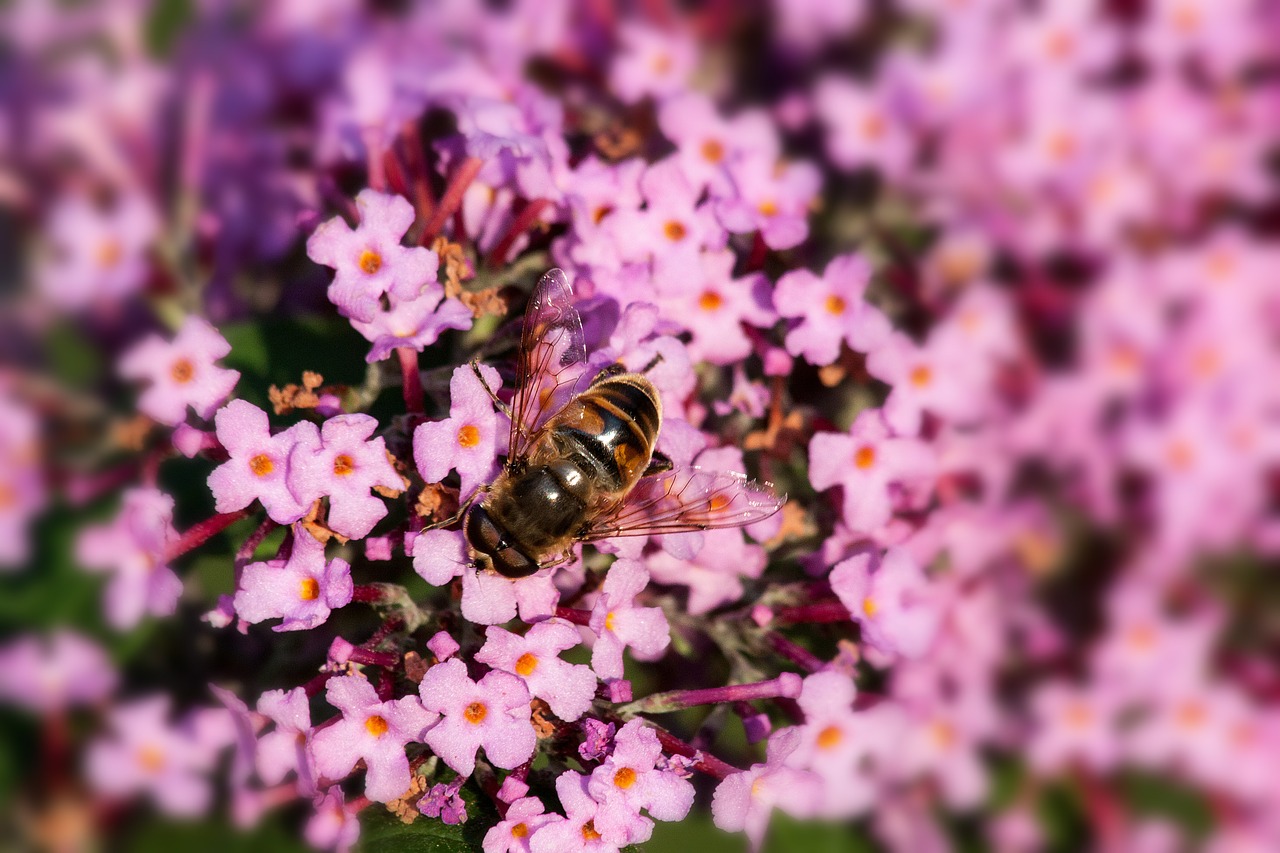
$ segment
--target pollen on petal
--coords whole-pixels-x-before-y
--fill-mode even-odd
[[[614,613],[610,612],[606,616],[604,624],[605,629],[611,632],[615,630],[614,617]]]
[[[344,454],[339,454],[334,458],[333,467],[334,474],[338,476],[347,476],[353,473],[355,469],[355,464],[353,459],[350,455]]]
[[[487,717],[487,706],[481,702],[473,702],[464,709],[464,716],[467,721],[474,725],[480,724]]]
[[[368,733],[374,737],[380,737],[388,731],[389,725],[385,719],[378,715],[370,715],[365,722],[365,727]]]
[[[319,596],[320,589],[319,583],[315,578],[304,578],[300,581],[299,598],[304,601],[309,601],[316,600]]]
[[[467,448],[471,448],[477,446],[480,441],[480,434],[479,430],[475,425],[467,424],[460,428],[457,435],[457,440],[460,447]]]
[[[524,838],[528,836],[528,826],[522,822],[514,825],[511,829],[511,835],[515,838]]]
[[[363,272],[370,275],[377,273],[380,269],[382,265],[382,259],[379,253],[370,249],[365,249],[361,254],[358,261],[358,265]]]
[[[104,269],[110,269],[115,267],[119,263],[123,256],[123,251],[119,242],[113,239],[109,239],[100,244],[96,253],[96,259],[99,266]]]
[[[174,382],[178,384],[185,384],[191,381],[195,372],[195,368],[190,359],[184,358],[180,358],[172,364],[170,371],[170,375]]]
[[[777,203],[770,199],[758,203],[758,210],[761,215],[769,217],[775,216],[779,211]]]
[[[517,674],[526,677],[532,674],[538,666],[538,659],[532,652],[525,652],[517,661],[515,667]]]
[[[255,476],[262,477],[266,476],[272,473],[274,469],[274,463],[271,457],[265,454],[258,454],[249,459],[249,466],[251,471]]]
[[[165,765],[165,755],[161,749],[153,745],[145,745],[137,752],[137,759],[140,766],[145,770],[152,773],[157,773],[163,769]]]
[[[623,767],[616,771],[614,775],[613,781],[616,787],[623,790],[629,789],[635,782],[637,778],[636,772],[632,769],[628,767]]]
[[[581,832],[583,839],[588,842],[598,840],[603,836],[595,829],[593,820],[588,820],[583,826]]]

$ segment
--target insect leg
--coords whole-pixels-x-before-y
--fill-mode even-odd
[[[591,385],[593,387],[598,384],[614,377],[627,373],[627,368],[620,362],[615,362],[603,368],[592,380]]]
[[[514,418],[512,411],[509,405],[501,400],[489,386],[479,368],[479,363],[478,359],[472,359],[470,364],[474,373],[489,396],[495,407],[509,418]]]
[[[639,373],[644,374],[648,373],[664,360],[661,353],[656,353],[653,357]]]
[[[641,477],[646,477],[672,470],[675,465],[669,456],[655,449],[652,453],[650,463]]]
[[[468,510],[482,493],[487,493],[489,490],[487,485],[483,485],[476,488],[473,492],[465,501],[460,504],[458,509],[450,518],[427,525],[422,528],[423,531],[439,529],[449,527],[462,520]]]

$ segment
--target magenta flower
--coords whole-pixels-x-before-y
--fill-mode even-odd
[[[345,414],[328,419],[317,434],[314,430],[301,436],[290,453],[288,463],[288,487],[304,506],[323,496],[329,497],[328,525],[337,533],[351,539],[364,538],[387,513],[386,503],[370,494],[371,488],[380,487],[396,492],[403,491],[404,482],[390,460],[382,437],[369,438],[378,427],[377,419],[365,414]]]
[[[853,253],[833,258],[820,277],[805,269],[793,270],[780,277],[775,290],[774,301],[783,316],[802,319],[800,323],[789,331],[786,338],[787,351],[817,365],[831,364],[839,355],[841,341],[860,353],[871,351],[887,339],[891,327],[886,317],[863,299],[872,270],[865,260]]]
[[[544,813],[545,807],[541,800],[536,797],[523,797],[512,802],[504,819],[488,830],[483,840],[482,850],[486,853],[530,853],[531,845],[531,838],[540,828],[559,816]]]
[[[193,315],[187,317],[174,339],[168,343],[154,333],[136,345],[122,357],[119,370],[124,379],[149,381],[149,386],[138,399],[138,406],[143,412],[162,424],[175,427],[185,419],[188,405],[203,419],[209,419],[222,401],[232,392],[240,376],[239,372],[219,367],[214,362],[230,353],[230,345],[207,321]]]
[[[457,470],[461,479],[461,494],[468,497],[478,485],[488,481],[494,469],[499,438],[499,419],[489,396],[469,366],[461,366],[454,370],[450,383],[450,416],[444,420],[420,424],[414,432],[414,458],[419,471],[427,482],[440,482],[451,469]],[[495,393],[501,384],[497,370],[485,364],[480,369],[490,387]]]
[[[467,330],[475,322],[472,312],[460,300],[445,296],[444,287],[433,281],[423,286],[420,294],[412,299],[398,300],[391,309],[377,311],[369,321],[352,320],[352,326],[373,344],[365,360],[371,364],[386,358],[397,348],[408,347],[420,352],[435,342],[446,329]]]
[[[364,760],[367,768],[365,791],[367,798],[380,802],[387,802],[407,792],[411,782],[409,764],[405,751],[406,742],[423,740],[424,733],[438,721],[438,714],[425,710],[417,697],[408,696],[386,702],[380,701],[372,685],[361,676],[349,675],[330,679],[326,688],[326,701],[343,713],[340,721],[313,733],[311,747],[316,770],[321,776],[335,780],[345,777],[359,760]]]
[[[120,629],[134,626],[147,614],[166,616],[174,612],[182,590],[182,582],[166,563],[167,550],[179,536],[172,523],[174,498],[154,489],[131,489],[125,492],[122,507],[113,522],[83,530],[76,543],[77,558],[87,569],[97,572],[110,572],[112,576],[106,591],[105,609],[109,622]]]
[[[316,796],[313,802],[314,813],[307,822],[303,835],[309,845],[318,850],[346,853],[352,849],[359,839],[360,827],[358,812],[347,803],[341,787],[333,786],[323,793]]]
[[[325,562],[325,546],[299,525],[293,528],[293,549],[288,560],[273,560],[249,564],[244,569],[234,603],[237,615],[248,623],[258,623],[268,619],[281,618],[283,622],[273,628],[277,631],[310,630],[326,621],[332,609],[343,607],[351,601],[353,590],[349,563],[339,558]]]
[[[280,784],[290,772],[296,772],[302,793],[314,793],[315,774],[311,757],[310,744],[313,732],[308,698],[302,686],[287,690],[274,690],[263,693],[257,703],[257,711],[275,724],[274,729],[259,736],[256,754],[257,773],[265,785],[272,786]]]
[[[400,301],[416,299],[423,287],[436,281],[439,258],[429,248],[401,246],[401,240],[415,218],[412,205],[401,196],[385,194],[367,188],[356,196],[361,221],[353,231],[341,217],[335,217],[321,224],[307,241],[307,253],[312,260],[336,269],[335,277],[329,288],[329,298],[345,316],[367,323],[373,321],[377,313],[379,298],[386,294]]]
[[[306,515],[309,505],[296,499],[288,484],[291,452],[304,438],[309,445],[319,442],[317,427],[308,421],[302,421],[275,436],[271,435],[266,413],[246,401],[234,400],[217,412],[215,419],[217,437],[231,458],[209,474],[208,484],[215,497],[215,507],[219,513],[240,510],[257,498],[271,519],[281,524],[291,524]]]
[[[502,768],[513,769],[533,756],[537,740],[530,717],[530,694],[523,681],[507,672],[491,671],[476,682],[468,678],[466,666],[460,659],[452,659],[429,669],[419,686],[423,708],[441,715],[440,722],[425,733],[425,741],[447,764],[462,776],[469,776],[474,771],[476,751],[483,746],[488,762]]]
[[[86,756],[85,773],[90,785],[99,793],[116,799],[144,795],[152,799],[164,813],[182,818],[203,815],[212,804],[212,791],[208,775],[214,768],[221,744],[200,736],[197,717],[190,717],[176,725],[169,721],[170,706],[168,697],[163,696],[135,701],[112,710],[109,720],[109,735],[90,744]]]
[[[839,485],[843,490],[844,520],[854,532],[874,533],[890,520],[894,507],[894,485],[927,483],[934,467],[933,455],[928,445],[916,439],[892,437],[879,409],[865,409],[858,415],[847,434],[819,432],[814,435],[809,448],[809,475],[814,488],[821,491]]]
[[[37,284],[42,293],[61,308],[79,310],[121,299],[140,290],[149,272],[148,253],[159,231],[159,221],[151,201],[137,192],[127,192],[108,208],[102,208],[83,195],[68,196],[57,202],[46,225],[46,233],[51,244],[52,256],[38,271]]]
[[[44,635],[28,634],[20,635],[0,647],[0,702],[15,705],[47,716],[74,706],[96,703],[114,691],[119,675],[102,648],[92,640],[72,630],[63,628]]]
[[[529,848],[532,853],[561,853],[572,850],[587,853],[618,853],[623,846],[648,840],[652,827],[651,821],[635,827],[641,834],[637,838],[627,834],[618,835],[615,827],[608,834],[596,827],[595,820],[602,806],[589,794],[586,777],[569,769],[556,778],[556,791],[565,815],[553,815],[532,835]]]
[[[768,741],[766,763],[753,765],[749,770],[727,776],[717,787],[713,797],[712,812],[714,824],[722,830],[733,832],[745,831],[753,850],[760,850],[772,810],[777,807],[793,817],[810,817],[821,798],[821,784],[813,774],[786,766],[785,762],[798,746],[800,733],[792,727],[775,732]]]
[[[575,721],[590,708],[595,692],[597,679],[589,666],[562,661],[558,654],[582,643],[581,633],[569,622],[559,619],[550,619],[535,625],[523,636],[493,626],[486,628],[486,643],[474,658],[496,669],[516,675],[523,680],[532,696],[545,700],[555,715],[565,721]]]
[[[590,617],[590,628],[598,636],[592,651],[592,667],[600,678],[615,679],[623,677],[623,648],[631,647],[635,656],[642,660],[655,660],[662,656],[670,642],[669,625],[661,608],[636,607],[634,600],[649,583],[649,574],[642,564],[634,560],[619,558],[609,570]]]
[[[460,790],[467,778],[463,776],[459,776],[449,783],[438,783],[432,786],[418,802],[418,811],[426,816],[438,818],[446,825],[458,825],[466,822],[467,818],[466,804],[460,794]]]
[[[695,791],[692,784],[675,773],[658,767],[662,759],[662,749],[655,731],[638,719],[629,721],[617,732],[612,753],[606,761],[592,771],[588,781],[588,791],[601,806],[595,818],[596,829],[605,835],[637,835],[633,828],[642,809],[657,820],[672,821],[683,820],[692,806]]]
[[[937,632],[941,615],[938,599],[917,563],[904,548],[891,548],[883,553],[864,551],[834,566],[830,578],[832,588],[862,629],[862,641],[885,654],[912,658],[921,656],[928,650]]]

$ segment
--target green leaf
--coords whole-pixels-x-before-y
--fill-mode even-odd
[[[128,832],[117,849],[128,850],[138,853],[225,853],[232,850],[242,853],[305,853],[312,849],[300,840],[297,829],[290,829],[278,820],[269,820],[250,830],[239,830],[218,819],[188,823],[157,819],[140,820],[133,832]]]
[[[469,853],[480,848],[485,833],[491,824],[473,813],[472,803],[468,802],[469,819],[465,824],[450,826],[437,819],[420,817],[411,824],[404,823],[380,806],[374,805],[361,812],[361,827],[360,848],[367,853]]]

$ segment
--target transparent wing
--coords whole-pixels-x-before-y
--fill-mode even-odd
[[[516,393],[512,403],[512,416],[508,460],[524,460],[534,438],[550,416],[561,408],[572,395],[576,381],[582,375],[586,354],[581,318],[572,304],[573,293],[564,272],[557,268],[549,271],[539,280],[530,297],[524,318],[518,362]]]
[[[775,493],[771,484],[754,481],[742,474],[691,468],[645,477],[616,506],[601,513],[580,540],[587,542],[616,537],[687,532],[746,525],[771,516],[784,505],[786,498]]]

